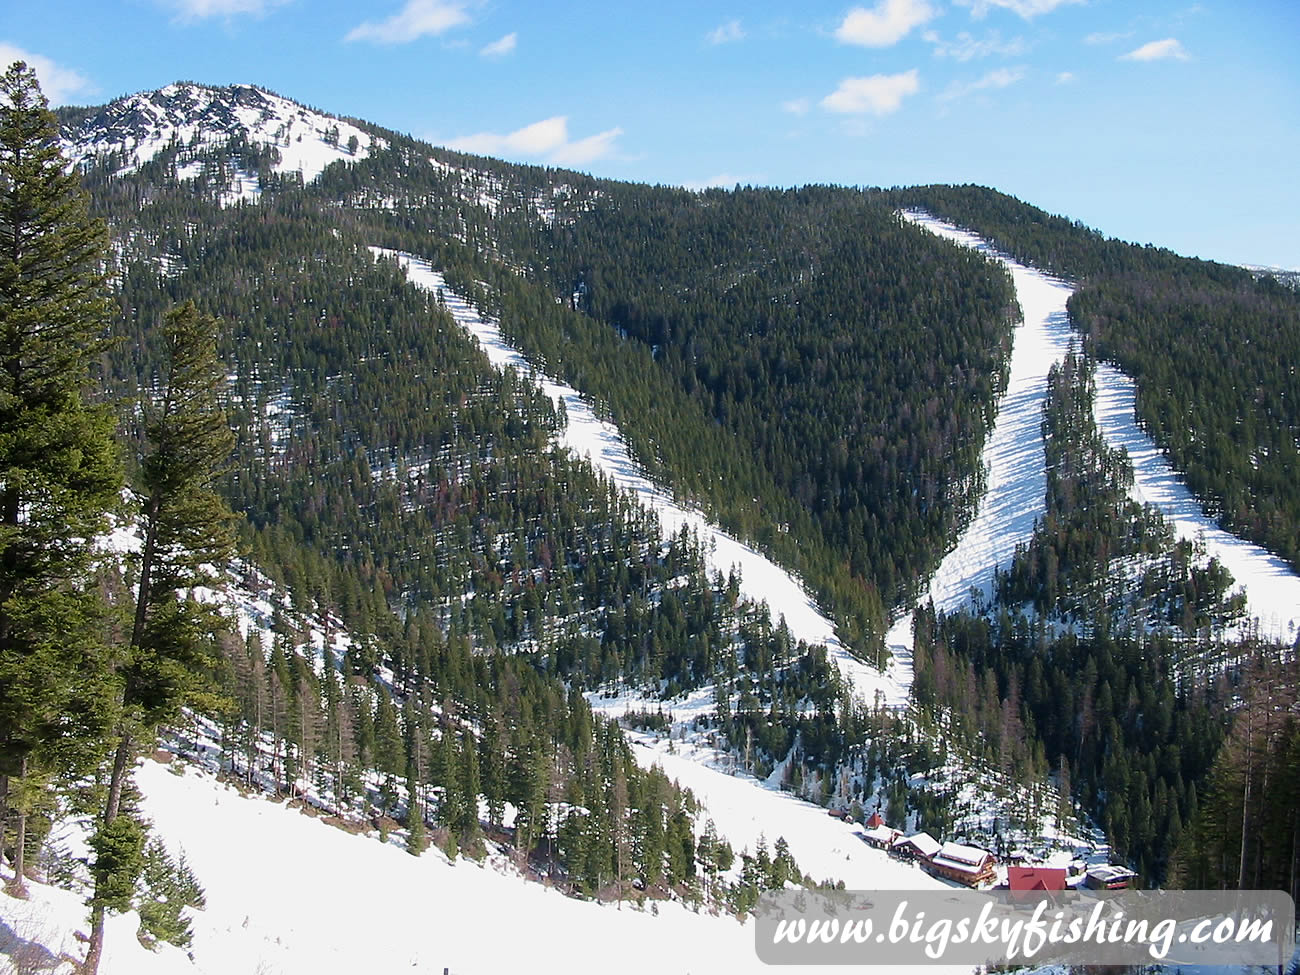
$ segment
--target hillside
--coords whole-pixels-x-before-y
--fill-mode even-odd
[[[60,138],[39,108],[7,109],[34,133],[40,167],[9,166],[14,273],[0,273],[9,353],[0,422],[26,453],[0,453],[0,664],[13,679],[0,696],[0,855],[76,892],[41,886],[35,900],[60,916],[58,937],[13,930],[48,950],[72,952],[77,910],[108,918],[112,942],[138,913],[150,938],[193,945],[199,969],[310,970],[340,950],[362,963],[504,970],[533,957],[547,929],[608,927],[609,938],[564,955],[568,967],[594,971],[624,938],[663,946],[635,959],[648,970],[714,970],[750,950],[744,920],[765,889],[939,882],[865,845],[852,822],[876,810],[901,829],[1063,863],[1092,843],[1139,869],[1145,882],[1233,882],[1229,857],[1207,865],[1198,844],[1224,851],[1251,815],[1292,831],[1299,813],[1282,795],[1230,800],[1253,755],[1236,719],[1290,702],[1243,691],[1254,673],[1289,665],[1300,582],[1288,567],[1287,408],[1291,292],[1248,275],[1118,243],[980,188],[737,190],[725,193],[628,184],[446,151],[357,119],[339,119],[253,86],[176,85],[59,115]],[[338,872],[309,873],[322,857],[406,906],[375,898],[373,928],[432,898],[456,932],[430,948],[402,931],[337,945]],[[476,942],[464,906],[476,897],[530,917],[531,937]],[[276,843],[298,851],[239,918],[252,863],[274,864]],[[1196,352],[1181,356],[1161,330],[1178,314],[1200,329]],[[1296,853],[1260,843],[1255,876],[1285,877]],[[54,371],[50,396],[27,404],[30,364]],[[261,834],[236,856],[213,816]],[[1182,396],[1201,398],[1163,427],[1147,417]],[[110,947],[101,971],[132,971],[134,948]],[[67,201],[31,236],[26,221],[45,199]],[[1253,339],[1230,354],[1206,338],[1231,328]],[[1243,446],[1250,460],[1226,449],[1178,453],[1175,440]],[[1204,375],[1230,366],[1245,379],[1210,392]],[[27,329],[44,314],[79,341]],[[186,864],[211,888],[200,911]],[[340,830],[276,808],[284,798]]]
[[[454,287],[499,319],[504,333],[532,362],[590,395],[622,429],[639,464],[680,496],[704,507],[726,527],[798,571],[843,627],[856,652],[878,657],[888,611],[940,557],[948,535],[968,519],[980,484],[973,469],[1004,368],[1012,304],[1010,284],[994,264],[918,233],[860,192],[833,188],[710,195],[593,181],[578,174],[462,157],[374,129],[354,157],[330,144],[334,123],[293,114],[277,96],[240,89],[173,88],[96,112],[67,113],[70,154],[97,161],[86,174],[97,204],[120,240],[133,346],[163,303],[192,297],[230,323],[243,396],[259,370],[279,377],[286,405],[301,418],[332,411],[330,390],[366,352],[350,335],[320,334],[301,306],[345,324],[364,307],[358,282],[346,296],[319,270],[358,264],[371,245],[393,248],[433,260]],[[439,449],[424,430],[363,431],[368,450],[414,466]],[[401,401],[415,368],[374,399],[404,428],[413,421]],[[213,288],[247,261],[285,268],[276,275]],[[302,431],[327,443],[354,435],[364,418],[341,415],[338,429]],[[146,363],[117,364],[122,380],[137,382]],[[246,190],[256,209],[225,205]],[[168,117],[194,105],[189,128]],[[359,490],[350,471],[338,479],[341,490]],[[247,312],[274,308],[264,323]]]
[[[1122,242],[994,191],[969,187],[920,187],[888,194],[888,198],[924,208],[988,238],[998,249],[1026,263],[1077,282],[1079,288],[1068,303],[1072,326],[1083,336],[1090,354],[1112,363],[1136,382],[1135,414],[1175,469],[1183,474],[1210,518],[1285,559],[1293,570],[1300,567],[1300,498],[1296,492],[1300,460],[1300,383],[1290,365],[1300,344],[1300,293],[1269,275],[1216,263],[1183,258],[1165,249]]]

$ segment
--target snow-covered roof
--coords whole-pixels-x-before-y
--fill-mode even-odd
[[[1110,864],[1091,866],[1087,872],[1087,876],[1096,882],[1105,883],[1114,883],[1128,880],[1137,876],[1136,872],[1126,867]]]
[[[980,866],[991,856],[989,852],[977,847],[963,845],[950,841],[943,844],[938,855],[946,859],[973,866]]]
[[[896,837],[900,836],[900,831],[891,827],[884,825],[880,825],[863,831],[863,835],[866,839],[886,844],[892,843]]]
[[[928,857],[932,857],[940,851],[943,845],[927,832],[920,832],[897,841],[895,846],[910,845],[922,855]]]

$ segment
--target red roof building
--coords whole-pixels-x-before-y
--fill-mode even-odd
[[[1013,892],[1044,892],[1065,891],[1067,870],[1063,868],[1009,866],[1007,870],[1008,887]]]

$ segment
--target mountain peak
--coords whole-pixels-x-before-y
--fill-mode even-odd
[[[64,129],[64,152],[75,165],[87,165],[108,154],[122,154],[126,163],[117,170],[119,175],[132,172],[174,144],[194,152],[241,137],[251,143],[276,149],[278,159],[271,168],[276,172],[300,172],[305,183],[314,179],[333,161],[363,159],[373,150],[387,144],[356,125],[302,105],[267,90],[248,84],[217,87],[188,82],[177,82],[153,91],[123,96]]]

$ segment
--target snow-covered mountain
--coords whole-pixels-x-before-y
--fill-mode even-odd
[[[387,143],[355,124],[306,107],[281,96],[250,85],[235,85],[221,88],[189,83],[174,83],[158,90],[122,97],[87,116],[65,133],[64,154],[81,166],[96,158],[115,154],[121,157],[119,174],[135,170],[172,145],[186,150],[191,158],[197,151],[238,139],[275,152],[269,169],[277,173],[301,173],[304,182],[311,182],[332,162],[362,159]],[[187,167],[183,153],[176,172],[181,179],[197,175],[197,169]]]

